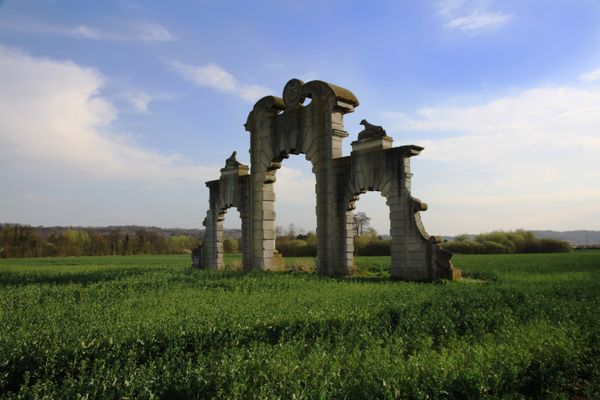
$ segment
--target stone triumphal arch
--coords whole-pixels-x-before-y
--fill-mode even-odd
[[[276,171],[290,154],[303,154],[311,164],[316,181],[317,247],[317,270],[321,275],[336,276],[347,275],[353,270],[353,208],[359,195],[367,191],[380,191],[389,206],[392,266],[392,277],[413,280],[453,279],[457,272],[450,263],[451,254],[440,248],[438,239],[427,234],[418,213],[427,209],[426,204],[411,196],[410,158],[420,153],[422,147],[411,145],[392,147],[393,140],[383,128],[361,121],[364,128],[353,143],[350,156],[342,156],[342,140],[348,136],[343,124],[343,117],[360,104],[354,94],[347,89],[321,81],[304,82],[294,78],[285,85],[282,98],[271,96],[264,97],[255,104],[244,126],[250,134],[251,168],[236,161],[236,152],[228,159],[219,179],[205,183],[210,190],[209,209],[203,223],[206,229],[203,243],[193,253],[193,267],[223,269],[223,218],[228,209],[234,206],[239,211],[242,223],[241,248],[244,270],[280,270],[284,264],[275,247],[275,195],[273,189]]]

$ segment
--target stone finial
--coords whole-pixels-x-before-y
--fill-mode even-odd
[[[377,139],[382,138],[387,136],[386,132],[382,126],[378,126],[370,124],[364,118],[359,124],[364,126],[364,130],[360,132],[358,136],[358,140],[369,139]]]
[[[241,163],[237,161],[236,157],[237,153],[237,151],[233,151],[232,155],[228,158],[226,159],[226,163],[225,168],[235,168],[241,165]]]

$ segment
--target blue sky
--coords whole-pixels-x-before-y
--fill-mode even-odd
[[[101,2],[0,0],[0,178],[3,188],[0,200],[0,221],[44,225],[91,225],[132,224],[199,228],[209,202],[204,181],[217,178],[225,159],[236,149],[242,162],[248,162],[249,135],[242,127],[254,102],[265,94],[279,95],[289,78],[324,80],[351,89],[362,103],[346,120],[345,153],[361,128],[358,122],[364,118],[385,128],[397,145],[416,144],[426,147],[421,156],[413,158],[413,194],[430,205],[422,217],[431,234],[473,233],[498,229],[600,229],[600,2],[593,0],[513,1],[457,0],[366,2],[330,1],[268,1],[246,2],[186,1],[167,2],[126,0]],[[277,173],[277,225],[314,229],[314,179],[304,157],[292,157]],[[372,217],[372,225],[383,234],[388,229],[386,205],[378,194],[366,194],[356,205]],[[231,211],[225,224],[234,227],[239,221]]]

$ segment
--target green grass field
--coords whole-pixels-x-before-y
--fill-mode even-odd
[[[359,257],[357,277],[340,279],[324,278],[306,272],[268,273],[215,272],[191,270],[189,256],[135,256],[0,260],[0,398],[167,398],[398,398],[600,398],[600,251],[584,251],[565,254],[455,256],[454,262],[468,278],[460,282],[412,283],[388,280],[390,257]],[[287,264],[304,271],[312,265],[311,259],[287,259]],[[225,260],[233,268],[239,264],[239,256]]]

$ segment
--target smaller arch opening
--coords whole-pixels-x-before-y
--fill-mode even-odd
[[[370,187],[369,191],[365,191],[354,196],[350,203],[350,209],[352,213],[352,219],[354,251],[354,262],[355,274],[361,276],[374,276],[389,277],[391,273],[391,244],[392,240],[390,229],[390,209],[382,193],[373,191]]]
[[[225,269],[230,270],[241,270],[243,266],[242,256],[244,243],[242,237],[241,214],[236,206],[227,205],[219,214],[218,220],[217,247],[222,262],[218,263]],[[233,208],[233,212],[229,211]]]

